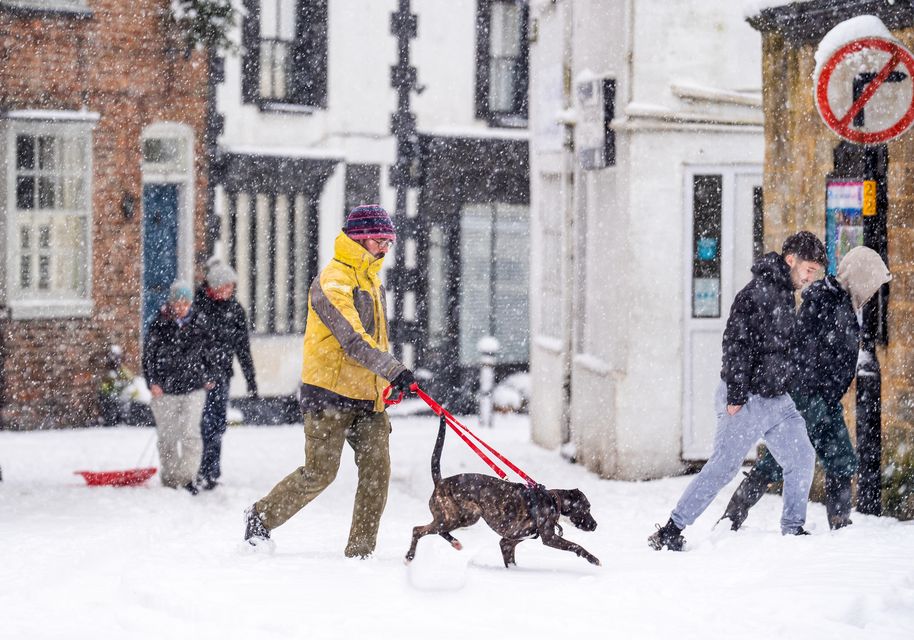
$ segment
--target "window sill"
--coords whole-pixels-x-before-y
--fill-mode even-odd
[[[93,304],[91,300],[73,299],[56,299],[52,300],[21,300],[9,301],[8,305],[11,320],[48,319],[80,318],[91,317],[93,310]]]
[[[276,102],[262,101],[257,104],[261,111],[267,113],[272,113],[296,115],[310,115],[320,110],[320,108],[315,106]]]
[[[69,6],[65,5],[51,6],[44,3],[36,3],[25,0],[0,0],[0,11],[24,17],[37,17],[83,19],[91,19],[94,15],[92,10],[86,6]]]
[[[519,129],[528,127],[528,118],[523,116],[519,116],[507,114],[489,114],[487,118],[488,124],[492,127]]]

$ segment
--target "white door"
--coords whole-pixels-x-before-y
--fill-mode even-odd
[[[686,172],[685,201],[686,236],[685,335],[683,424],[683,460],[706,460],[711,454],[716,424],[712,398],[720,380],[722,335],[734,296],[750,279],[755,246],[761,244],[761,167],[753,165],[741,167],[692,167]]]

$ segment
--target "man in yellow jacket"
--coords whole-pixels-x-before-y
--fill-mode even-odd
[[[362,205],[352,210],[335,242],[335,256],[312,283],[309,294],[300,397],[305,433],[305,463],[279,482],[268,495],[247,509],[245,539],[254,546],[269,539],[270,533],[319,495],[334,479],[339,467],[344,441],[352,447],[358,471],[358,483],[349,538],[344,554],[348,557],[366,557],[374,551],[381,516],[386,503],[390,473],[389,442],[390,424],[381,395],[390,382],[397,391],[409,392],[415,380],[413,373],[389,353],[385,296],[379,273],[383,260],[397,233],[387,212],[379,205]]]

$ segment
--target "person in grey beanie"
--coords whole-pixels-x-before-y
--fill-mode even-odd
[[[251,355],[246,312],[234,296],[237,276],[233,269],[220,261],[212,261],[208,268],[205,282],[197,292],[194,303],[201,316],[209,338],[208,345],[209,357],[214,363],[216,373],[212,388],[208,390],[200,424],[203,447],[202,459],[197,484],[203,490],[210,490],[216,487],[221,476],[221,457],[222,443],[227,425],[227,413],[229,384],[233,373],[233,358],[237,357],[246,381],[249,396],[256,397],[258,393],[254,363]]]
[[[648,537],[648,544],[656,550],[682,551],[685,541],[681,532],[702,514],[723,487],[736,476],[750,448],[762,437],[784,469],[784,503],[781,521],[782,535],[803,535],[808,497],[814,471],[815,453],[806,433],[805,422],[787,392],[792,369],[790,355],[795,333],[795,292],[812,283],[828,261],[822,241],[810,232],[802,231],[786,238],[780,254],[771,252],[761,257],[752,267],[753,279],[736,296],[731,307],[722,343],[721,381],[715,397],[715,409],[718,419],[712,455],[684,492],[672,511],[669,521]]]
[[[182,487],[195,495],[198,491],[195,480],[200,465],[202,446],[199,424],[207,388],[212,386],[215,371],[207,348],[208,338],[199,313],[192,306],[193,293],[188,283],[176,280],[171,286],[168,301],[150,325],[144,344],[142,362],[143,372],[152,394],[151,407],[156,422],[161,481],[166,486],[174,488]]]
[[[887,267],[875,250],[860,246],[849,251],[838,265],[837,272],[811,284],[804,292],[802,304],[798,312],[797,336],[793,356],[795,371],[790,384],[790,394],[805,420],[810,440],[825,471],[826,508],[829,528],[839,529],[851,524],[851,481],[859,463],[845,423],[841,401],[855,376],[859,351],[860,329],[857,315],[865,303],[892,277]],[[749,471],[733,495],[721,519],[730,519],[732,530],[738,530],[746,519],[749,511],[761,498],[769,484],[782,480],[782,470],[770,452],[766,452]]]

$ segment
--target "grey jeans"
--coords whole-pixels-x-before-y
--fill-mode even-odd
[[[712,455],[699,473],[687,487],[672,513],[673,522],[680,528],[691,525],[705,510],[724,486],[736,476],[749,450],[758,439],[762,438],[784,471],[783,506],[781,522],[782,533],[793,533],[805,523],[808,497],[814,472],[815,452],[809,440],[804,420],[787,393],[770,399],[751,394],[746,404],[732,417],[727,413],[726,386],[722,381],[715,395],[715,411],[717,415],[717,428]]]
[[[157,440],[160,463],[160,478],[163,485],[174,488],[183,486],[194,481],[200,466],[202,450],[202,440],[200,430],[200,421],[206,393],[203,388],[186,394],[167,394],[151,400],[151,407],[157,426]]]

